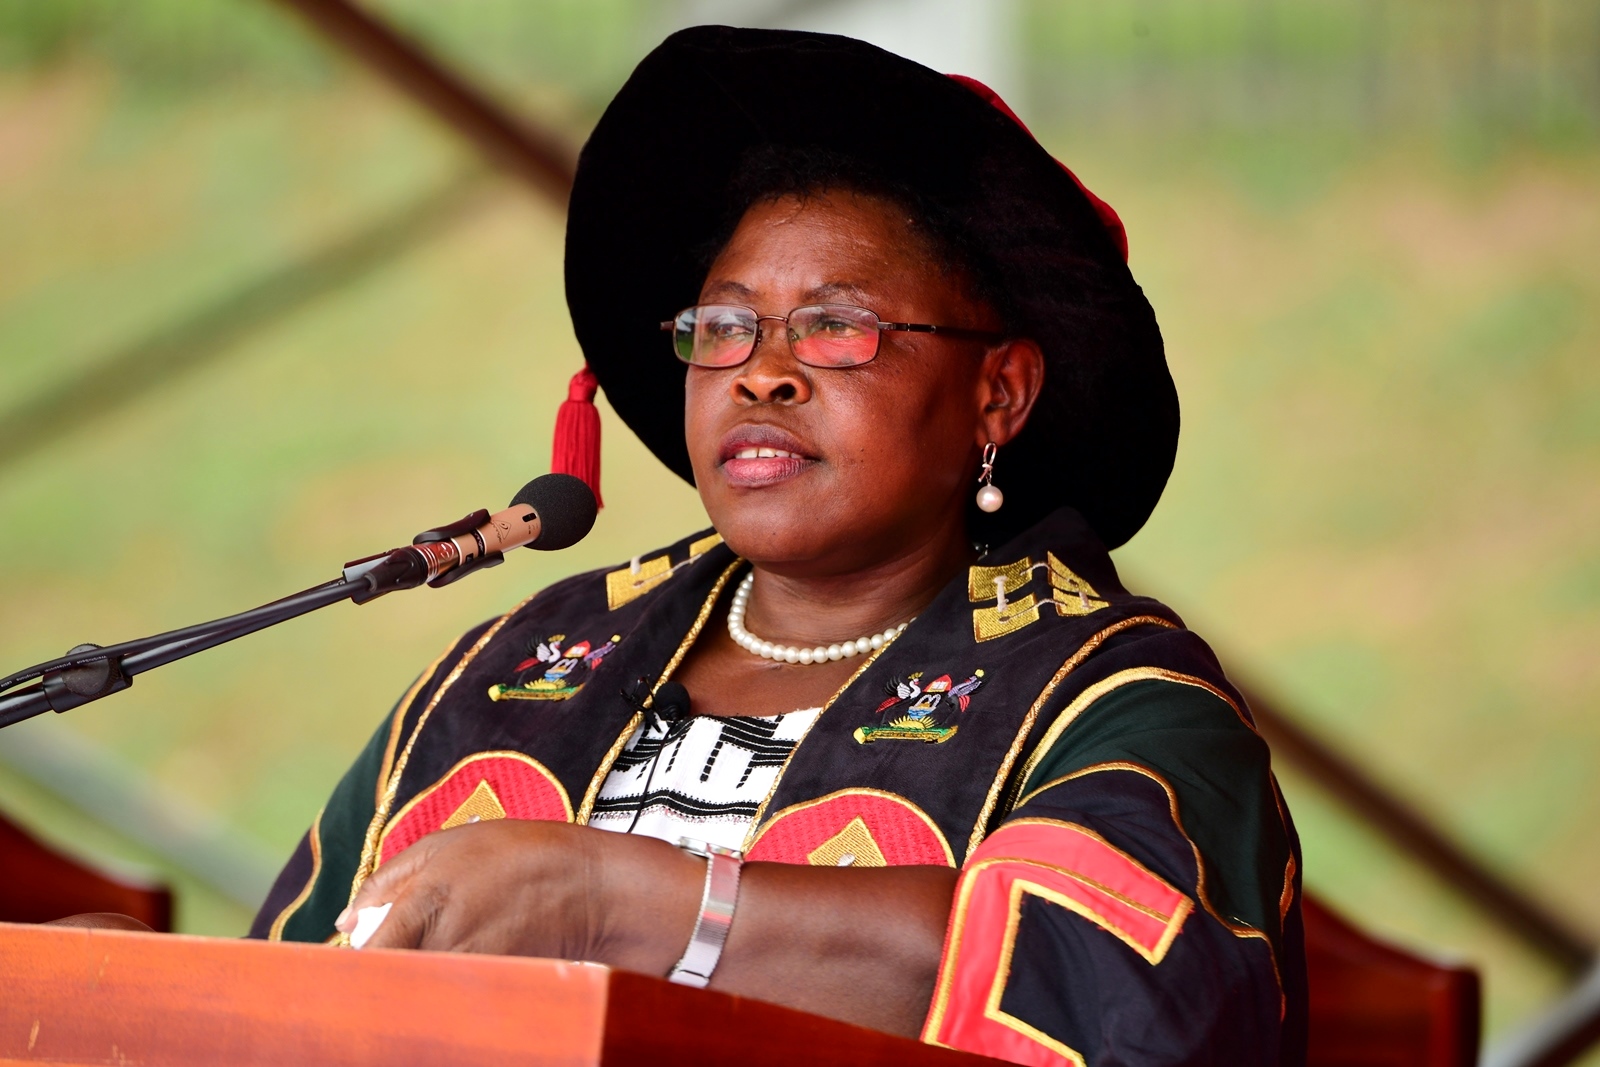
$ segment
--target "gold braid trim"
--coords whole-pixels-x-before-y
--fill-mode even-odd
[[[1175,789],[1164,777],[1152,769],[1130,761],[1109,761],[1088,766],[1045,783],[1024,797],[1022,803],[1057,785],[1091,774],[1109,771],[1126,771],[1142,775],[1158,784],[1168,796],[1170,816],[1176,829],[1190,847],[1195,860],[1197,875],[1195,894],[1204,910],[1235,937],[1243,939],[1260,939],[1267,947],[1275,978],[1280,990],[1280,1019],[1286,1009],[1286,995],[1283,990],[1282,979],[1271,937],[1265,931],[1225,917],[1214,907],[1207,893],[1206,864],[1200,849],[1184,826]]]
[[[647,707],[661,685],[665,683],[679,666],[700,634],[731,576],[744,563],[737,557],[720,575],[705,599],[695,620],[653,687],[647,701]],[[629,738],[642,720],[642,713],[635,712],[607,752],[586,790],[574,820],[577,825],[587,825],[599,792],[615,761],[624,749]]]
[[[318,811],[308,835],[312,861],[312,868],[309,878],[299,893],[276,917],[269,930],[267,939],[271,941],[280,941],[286,923],[304,904],[311,894],[321,873],[322,857],[320,838],[320,820],[326,808]]]
[[[353,879],[348,902],[353,903],[362,885],[374,869],[378,842],[397,793],[405,769],[420,733],[443,696],[503,625],[530,600],[530,596],[492,624],[485,632],[462,656],[442,681],[423,711],[411,733],[390,777],[381,802],[377,808],[366,832],[357,871]],[[335,940],[337,944],[348,945],[348,935],[340,933]]]
[[[1125,686],[1143,681],[1165,681],[1180,684],[1189,684],[1215,692],[1214,688],[1190,676],[1155,667],[1134,667],[1117,672],[1087,687],[1065,708],[1059,713],[1046,730],[1029,758],[1022,768],[1012,791],[1012,796],[1015,801],[1028,780],[1048,756],[1051,749],[1065,732],[1080,715],[1101,698]],[[1010,810],[1015,810],[1017,804],[1013,804]]]
[[[1118,633],[1138,625],[1156,625],[1171,629],[1177,628],[1173,622],[1162,617],[1146,615],[1126,619],[1108,626],[1092,635],[1063,664],[1045,686],[1026,714],[996,774],[968,841],[965,855],[970,855],[982,841],[1006,781],[1043,707],[1063,681],[1107,640]],[[1013,800],[1027,776],[1023,775],[1013,790]],[[1016,805],[1008,804],[1008,811]]]
[[[393,764],[403,723],[418,693],[434,675],[440,665],[457,643],[452,641],[415,681],[401,699],[394,714],[385,750],[376,779],[375,806],[383,804],[383,797]]]
[[[880,648],[869,653],[858,668],[825,703],[822,709],[795,744],[781,766],[768,792],[761,802],[752,818],[743,841],[741,851],[748,853],[753,846],[753,839],[757,834],[769,805],[781,783],[785,774],[797,751],[815,727],[839,698],[872,664],[877,658],[890,648],[894,641],[888,641]],[[942,833],[939,840],[944,841]],[[948,853],[948,843],[945,847]]]

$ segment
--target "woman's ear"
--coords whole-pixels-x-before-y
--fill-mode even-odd
[[[1017,338],[991,349],[985,355],[979,390],[982,405],[979,446],[991,442],[1002,447],[1021,432],[1042,389],[1045,375],[1045,357],[1039,345],[1030,338]]]

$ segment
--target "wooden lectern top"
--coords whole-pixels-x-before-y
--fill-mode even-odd
[[[604,1065],[688,1063],[714,1065],[840,1064],[951,1067],[1000,1063],[756,1001],[595,965],[540,959],[379,950],[354,951],[320,946],[0,923],[0,1064],[280,1065]]]

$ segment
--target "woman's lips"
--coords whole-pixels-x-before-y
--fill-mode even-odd
[[[797,476],[817,461],[790,452],[768,448],[746,448],[738,451],[735,456],[725,461],[721,468],[731,485],[743,487],[757,487],[775,484]]]
[[[749,488],[769,486],[798,476],[819,461],[800,452],[799,443],[786,433],[769,426],[734,434],[724,445],[721,468],[730,485]]]

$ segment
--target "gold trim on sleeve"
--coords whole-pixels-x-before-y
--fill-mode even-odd
[[[1193,906],[1187,898],[1183,898],[1177,913],[1169,919],[1169,928],[1155,953],[1151,953],[1106,917],[1083,903],[1043,885],[1019,877],[1011,884],[1009,896],[1009,914],[994,978],[984,1008],[984,1017],[1020,1033],[1081,1067],[1086,1063],[1080,1053],[1028,1023],[1003,1011],[1001,1001],[1009,978],[1016,939],[1020,922],[1022,898],[1025,893],[1045,900],[1079,916],[1117,937],[1152,964],[1160,962]],[[1068,872],[1060,872],[1081,881],[1085,880]]]
[[[984,1014],[990,1020],[1017,1032],[1057,1054],[1075,1067],[1086,1067],[1086,1061],[1079,1052],[1028,1023],[1003,1011],[997,1004],[1005,983],[1000,977],[1001,972],[997,970],[997,985],[990,995],[993,1008],[986,1004]],[[1005,976],[1009,974],[1015,927],[1015,921],[1007,927],[1005,949],[1001,962]],[[1020,882],[1013,885],[1014,895],[1025,883]],[[1020,916],[1020,911],[1013,912],[1013,920]]]
[[[1163,681],[1194,686],[1207,690],[1225,701],[1245,725],[1255,732],[1235,702],[1216,686],[1196,677],[1160,668],[1150,667],[1137,667],[1118,672],[1089,687],[1069,704],[1050,725],[1019,774],[1015,789],[1018,794],[1061,735],[1074,720],[1095,701],[1121,687],[1141,681]],[[1014,804],[1007,810],[1013,810],[1020,805]]]
[[[1193,907],[1193,902],[1170,885],[1166,879],[1092,829],[1075,823],[1045,818],[1026,818],[1007,821],[1006,826],[1044,825],[1066,830],[1088,837],[1160,883],[1181,898],[1172,913],[1162,912],[1130,897],[1082,872],[1028,857],[998,855],[985,857],[975,869],[987,864],[1003,862],[1023,863],[1052,871],[1084,884],[1134,910],[1167,925],[1155,947],[1147,949],[1128,932],[1117,926],[1113,920],[1079,903],[1061,905],[1103,927],[1123,941],[1150,964],[1157,965],[1163,960]]]
[[[929,1012],[919,1038],[925,1043],[943,1045],[937,1038],[948,1006],[955,969],[965,932],[967,915],[975,881],[964,869],[957,885],[957,889],[937,974],[936,985]]]
[[[1094,634],[1068,658],[1044,687],[1027,712],[997,771],[969,838],[966,855],[970,855],[981,841],[1012,768],[1024,745],[1043,707],[1068,675],[1073,671],[1108,639],[1120,632],[1139,625],[1156,625],[1171,629],[1177,628],[1175,623],[1160,616],[1147,615],[1132,617],[1107,626]]]
[[[1274,973],[1279,985],[1281,1004],[1283,1000],[1282,981],[1272,941],[1266,932],[1224,917],[1211,903],[1206,888],[1205,863],[1202,853],[1184,827],[1175,790],[1160,774],[1145,766],[1128,761],[1111,761],[1089,766],[1052,780],[1029,792],[1016,806],[1020,807],[1033,797],[1054,786],[1094,773],[1109,771],[1126,771],[1143,775],[1158,784],[1166,793],[1169,803],[1169,812],[1175,827],[1190,847],[1196,863],[1196,878],[1195,895],[1204,911],[1237,938],[1259,938],[1266,944]]]
[[[1286,864],[1282,889],[1280,897],[1280,928],[1285,921],[1292,905],[1294,896],[1293,887],[1293,880],[1297,867],[1295,858],[1292,851]]]
[[[958,886],[930,1009],[920,1037],[925,1043],[943,1045],[937,1038],[949,1008],[956,972],[962,959],[968,912],[975,888],[984,872],[991,866],[1007,865],[1027,867],[1050,872],[1088,886],[1164,923],[1166,927],[1154,949],[1147,949],[1109,919],[1088,906],[1019,875],[1010,888],[1008,921],[983,1013],[985,1017],[1042,1044],[1078,1065],[1084,1062],[1080,1054],[1023,1021],[1005,1013],[999,1006],[1009,976],[1019,922],[1022,892],[1028,892],[1058,904],[1117,937],[1153,966],[1163,960],[1194,907],[1192,900],[1174,889],[1180,900],[1170,916],[1143,905],[1078,872],[1027,857],[989,856],[964,869]],[[1058,825],[1093,838],[1163,883],[1167,881],[1093,831],[1075,824],[1043,819],[1021,821]]]
[[[308,835],[312,861],[312,869],[308,880],[297,895],[274,919],[266,938],[271,941],[280,941],[286,923],[304,904],[311,894],[320,875],[322,863],[322,854],[320,838],[320,821],[326,808],[318,811]]]

